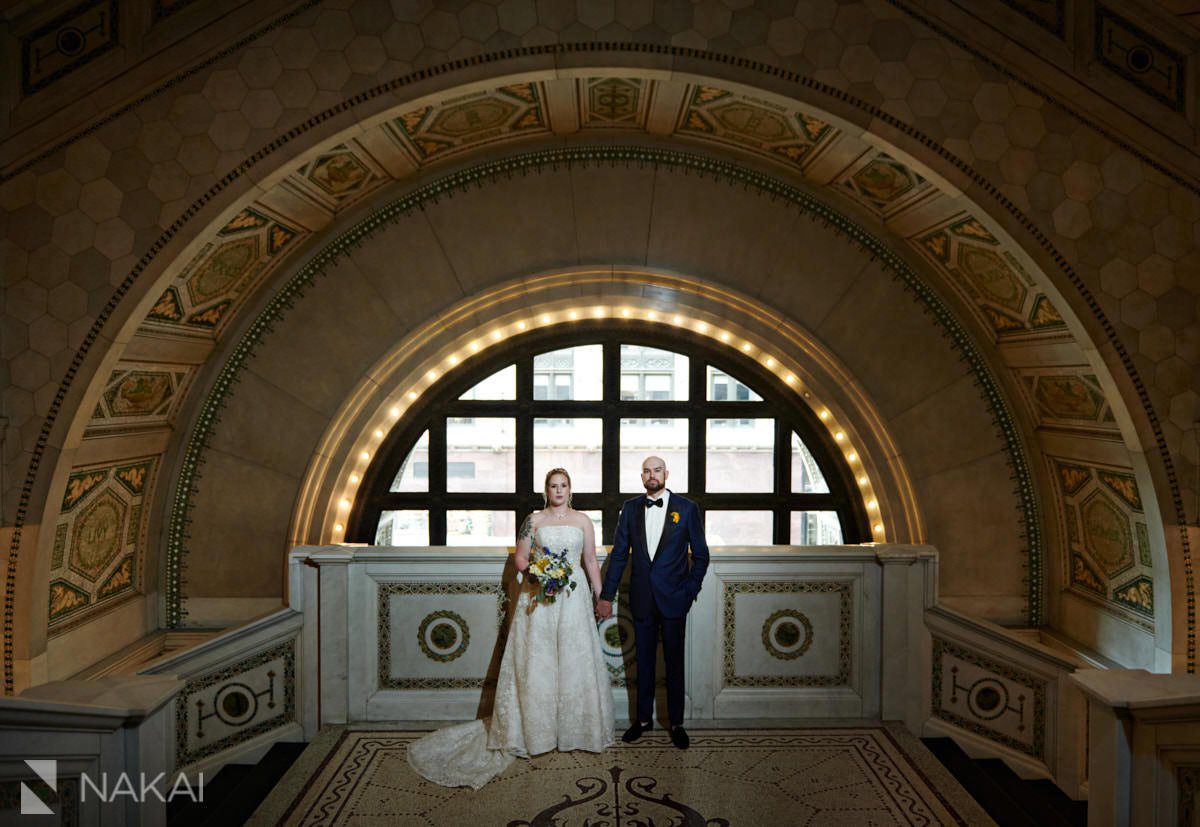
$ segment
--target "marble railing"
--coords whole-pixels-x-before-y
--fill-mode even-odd
[[[936,604],[925,613],[924,625],[929,634],[929,681],[928,716],[919,732],[925,736],[950,736],[972,757],[1000,758],[1022,778],[1050,778],[1071,798],[1088,798],[1086,720],[1086,702],[1070,677],[1079,668],[1090,665],[1065,648],[1051,648],[1033,636],[980,620]]]
[[[161,770],[170,779],[213,775],[227,761],[253,761],[278,740],[308,740],[325,724],[462,720],[486,713],[501,654],[500,634],[518,583],[507,549],[298,547],[289,554],[289,606],[150,664],[134,675],[47,684],[0,702],[0,781],[13,786],[32,777],[25,758],[74,757],[58,764],[69,796],[84,772]],[[1138,772],[1171,790],[1170,807],[1180,807],[1200,772],[1200,719],[1177,740],[1176,772],[1169,783],[1128,757],[1137,729],[1127,721],[1151,720],[1152,713],[1111,711],[1148,708],[1144,694],[1122,701],[1095,679],[1072,681],[1072,673],[1089,663],[1041,643],[1035,633],[1005,629],[937,604],[937,551],[927,546],[715,548],[703,589],[689,615],[686,654],[688,719],[901,719],[915,734],[952,736],[970,755],[1000,757],[1023,777],[1049,777],[1074,798],[1088,797],[1086,703],[1079,684],[1092,695],[1092,776],[1100,768],[1110,811],[1137,809],[1111,785]],[[618,717],[628,717],[634,680],[632,626],[621,593],[615,617],[599,625]],[[1160,725],[1200,708],[1200,689],[1192,706],[1175,701],[1175,718],[1154,712],[1155,743],[1168,743],[1172,733]],[[117,819],[123,823],[161,823],[162,809],[153,807]],[[78,823],[109,823],[95,802]]]
[[[211,772],[232,761],[255,762],[277,741],[304,741],[300,715],[303,699],[300,639],[303,617],[293,609],[284,608],[221,633],[196,646],[164,657],[141,669],[140,675],[172,675],[182,680],[170,733],[175,768]]]
[[[54,813],[59,819],[41,819],[46,823],[89,825],[162,825],[166,823],[166,801],[179,783],[167,736],[174,713],[176,696],[183,682],[171,676],[130,676],[89,681],[61,681],[35,686],[18,697],[0,697],[0,824],[39,823],[36,816]],[[178,794],[198,795],[202,781],[195,775],[185,777]],[[142,795],[145,782],[152,786]]]
[[[194,801],[203,796],[204,785],[226,762],[254,762],[278,740],[304,740],[299,713],[303,699],[299,650],[302,616],[290,609],[283,609],[210,638],[200,644],[154,661],[137,674],[107,675],[98,679],[57,681],[33,687],[14,698],[0,698],[0,823],[17,823],[22,816],[45,812],[21,796],[33,794],[67,825],[165,825],[167,801]],[[50,781],[39,780],[38,770],[50,773]]]
[[[1142,670],[1080,670],[1071,678],[1087,697],[1090,751],[1088,764],[1090,781],[1088,825],[1102,825],[1200,825],[1200,676],[1189,674],[1152,674]]]
[[[909,655],[924,648],[923,611],[934,602],[937,554],[931,547],[877,545],[852,547],[714,548],[709,573],[688,619],[686,653],[688,718],[695,720],[726,718],[901,718],[916,728],[923,718],[921,659]],[[507,549],[333,547],[297,547],[290,556],[290,607],[304,615],[303,660],[321,665],[302,674],[303,696],[318,699],[319,709],[306,711],[305,730],[311,733],[320,724],[372,721],[469,719],[486,710],[501,655],[497,642],[516,580]],[[599,626],[619,717],[626,717],[632,700],[633,626],[619,596],[616,615]]]

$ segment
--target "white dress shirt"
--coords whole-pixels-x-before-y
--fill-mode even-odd
[[[653,560],[664,528],[666,517],[669,507],[669,500],[670,492],[664,488],[660,495],[662,502],[662,506],[648,507],[643,506],[645,513],[645,527],[647,548],[651,560]],[[645,500],[657,499],[647,496]]]

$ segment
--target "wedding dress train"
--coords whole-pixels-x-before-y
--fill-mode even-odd
[[[443,728],[412,743],[408,749],[408,763],[422,776],[443,786],[469,786],[477,790],[509,766],[515,757],[528,757],[552,750],[601,752],[614,742],[614,716],[610,683],[594,618],[591,596],[581,561],[583,530],[574,526],[544,526],[535,531],[534,556],[545,546],[555,553],[565,550],[574,568],[575,590],[561,593],[553,604],[533,604],[536,586],[527,580],[517,600],[499,673],[492,718]]]

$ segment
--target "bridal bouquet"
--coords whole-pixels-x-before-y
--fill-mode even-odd
[[[570,579],[574,569],[567,556],[567,551],[553,552],[547,547],[543,547],[542,552],[536,559],[530,562],[528,571],[537,578],[539,586],[538,592],[532,597],[535,603],[553,603],[561,592],[574,590],[577,584]]]

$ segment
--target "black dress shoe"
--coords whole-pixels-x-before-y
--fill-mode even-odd
[[[621,737],[624,742],[631,743],[639,739],[643,733],[647,732],[653,728],[652,722],[644,724],[636,721],[631,724]]]
[[[669,731],[672,743],[679,749],[687,749],[690,744],[690,739],[686,731],[682,725],[671,727]]]

